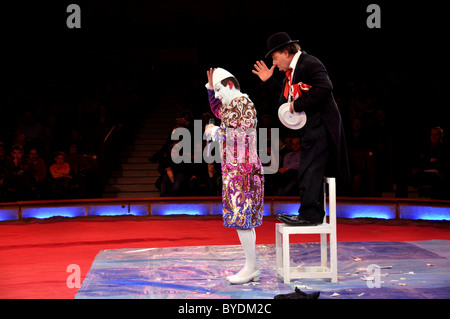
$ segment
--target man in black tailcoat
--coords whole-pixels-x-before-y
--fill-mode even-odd
[[[285,32],[280,32],[271,36],[267,41],[268,52],[266,58],[270,55],[274,65],[269,69],[263,61],[257,61],[253,73],[259,76],[261,80],[265,82],[271,78],[275,67],[286,73],[279,102],[281,104],[290,101],[290,112],[306,112],[307,122],[299,131],[301,138],[300,167],[298,177],[301,203],[298,216],[292,216],[283,214],[278,217],[284,223],[301,226],[307,226],[321,224],[324,218],[323,177],[335,176],[338,184],[345,185],[349,180],[349,173],[346,147],[341,117],[332,93],[333,86],[328,76],[327,71],[321,61],[301,50],[297,40],[292,40]]]

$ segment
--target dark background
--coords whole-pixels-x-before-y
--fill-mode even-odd
[[[193,109],[196,118],[209,108],[203,86],[206,82],[206,70],[210,67],[222,67],[233,73],[241,83],[242,91],[249,94],[253,101],[277,99],[277,95],[267,96],[261,90],[259,79],[251,71],[256,60],[264,59],[266,52],[266,39],[275,32],[285,31],[294,39],[298,39],[303,50],[319,58],[327,68],[334,87],[334,93],[345,122],[348,105],[359,87],[365,86],[375,101],[375,109],[382,109],[386,114],[393,151],[392,156],[394,181],[402,178],[403,173],[396,176],[395,172],[410,167],[419,144],[427,142],[431,126],[441,126],[446,133],[449,128],[447,89],[448,85],[448,32],[445,2],[429,1],[424,2],[371,0],[321,1],[238,1],[180,1],[108,0],[100,1],[73,0],[63,1],[2,2],[0,33],[2,56],[0,65],[2,74],[0,102],[2,139],[10,140],[23,111],[38,104],[45,105],[53,112],[65,113],[57,108],[62,104],[75,104],[87,96],[91,97],[107,83],[123,81],[141,96],[139,107],[147,114],[157,110],[160,92],[184,92],[187,107]],[[67,7],[71,2],[81,6],[81,29],[69,29],[66,25]],[[381,7],[381,29],[369,29],[366,24],[367,7],[372,2]],[[59,114],[62,123],[69,121]],[[278,105],[269,105],[275,112]],[[130,114],[140,116],[140,112]]]
[[[323,61],[337,90],[351,76],[374,82],[387,79],[392,72],[397,72],[414,84],[410,92],[414,105],[405,106],[401,112],[423,112],[425,103],[435,96],[434,91],[447,84],[447,36],[445,18],[445,7],[442,2],[378,1],[267,1],[146,1],[140,0],[122,1],[116,0],[94,1],[73,0],[63,1],[12,2],[1,6],[2,20],[1,34],[3,57],[2,68],[7,82],[15,77],[24,81],[28,74],[26,69],[19,75],[17,71],[23,68],[41,63],[47,58],[49,64],[59,62],[58,66],[74,77],[78,76],[76,68],[76,54],[83,52],[98,52],[118,54],[125,51],[173,49],[188,49],[196,55],[192,66],[176,70],[178,77],[175,81],[180,83],[199,79],[205,82],[205,70],[211,66],[220,66],[228,69],[238,77],[245,87],[251,87],[258,80],[251,72],[254,62],[265,57],[267,36],[279,31],[286,31],[295,39],[299,40],[303,49]],[[66,8],[71,3],[77,3],[81,8],[81,29],[68,29],[66,25]],[[366,9],[371,2],[381,6],[381,29],[369,29],[366,25],[367,14]],[[435,120],[430,121],[448,127],[447,120],[440,116],[446,105],[426,105],[427,113],[433,108]]]

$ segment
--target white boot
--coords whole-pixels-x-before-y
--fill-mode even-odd
[[[256,234],[254,228],[247,230],[237,230],[238,235],[245,254],[246,260],[244,267],[236,274],[232,276],[228,276],[227,279],[231,284],[240,284],[245,283],[251,281],[259,281],[260,271],[257,266],[256,261]]]

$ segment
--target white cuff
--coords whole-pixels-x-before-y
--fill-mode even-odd
[[[221,128],[218,126],[214,126],[211,130],[211,139],[214,141],[216,141],[218,138],[217,134],[219,129]]]

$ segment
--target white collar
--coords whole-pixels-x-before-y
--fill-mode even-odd
[[[293,70],[294,73],[296,66],[296,65],[300,56],[302,52],[302,51],[299,50],[294,56],[290,64],[290,68],[294,69]]]

